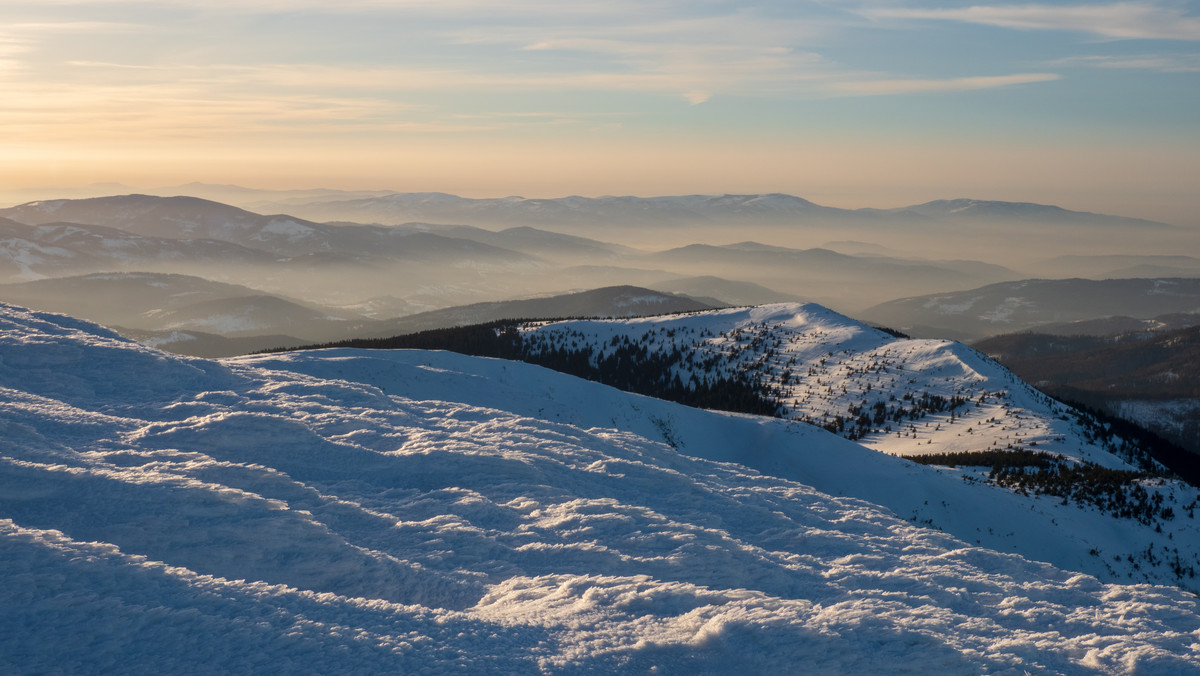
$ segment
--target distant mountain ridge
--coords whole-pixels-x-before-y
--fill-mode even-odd
[[[298,335],[300,339],[289,339],[286,344],[329,339],[362,330],[372,322],[361,315],[286,298],[271,296],[245,286],[216,282],[194,276],[175,274],[134,272],[130,273],[98,273],[0,285],[0,300],[48,311],[73,315],[110,326],[142,332],[177,333],[180,340],[188,339],[178,332],[197,331],[232,337],[279,334]]]
[[[377,323],[369,334],[345,335],[350,338],[385,337],[428,330],[485,323],[503,319],[524,319],[578,317],[630,317],[710,310],[720,306],[681,295],[666,293],[633,286],[617,286],[540,298],[480,303],[415,314]]]
[[[160,197],[137,194],[74,200],[45,200],[0,210],[8,225],[0,230],[0,274],[7,270],[11,280],[106,271],[160,271],[200,275],[219,266],[224,278],[271,293],[306,297],[324,303],[360,302],[370,297],[402,296],[415,306],[457,306],[499,295],[517,297],[577,288],[632,284],[644,287],[682,277],[717,276],[779,290],[783,294],[834,304],[852,302],[858,308],[901,294],[925,293],[948,288],[965,288],[1021,276],[1008,268],[976,261],[926,260],[847,255],[821,249],[799,249],[748,241],[721,246],[697,243],[652,253],[595,238],[521,225],[494,231],[475,226],[412,222],[388,226],[343,222],[318,222],[285,215],[262,215],[229,205],[193,197]],[[721,213],[781,213],[793,208],[821,210],[802,199],[772,195],[613,200],[621,208],[673,212],[679,204],[700,204]],[[417,202],[424,204],[460,203],[454,196],[424,194]],[[66,219],[76,222],[74,240],[64,239],[55,223]],[[346,293],[330,292],[345,285],[370,290],[369,295],[345,299]],[[582,213],[589,213],[591,198],[580,198]],[[546,209],[574,209],[571,200]],[[690,230],[677,230],[677,235],[690,236]]]
[[[1044,324],[1054,324],[1119,316],[1147,319],[1166,314],[1200,312],[1200,279],[1116,279],[1098,280],[1076,279],[1003,282],[961,292],[933,294],[895,300],[864,310],[860,315],[865,319],[905,331],[933,335],[943,330],[950,335],[974,338],[1033,329]]]
[[[140,235],[119,228],[88,224],[53,221],[37,225],[29,225],[9,219],[0,219],[0,279],[36,279],[95,270],[126,270],[185,263],[206,265],[215,268],[231,265],[268,265],[277,259],[270,253],[215,239],[180,239]]]
[[[270,295],[244,286],[210,281],[199,277],[176,274],[135,272],[131,273],[99,273],[0,285],[0,301],[20,304],[43,311],[60,312],[104,324],[162,349],[194,356],[215,357],[232,356],[250,351],[359,337],[386,336],[479,323],[508,318],[627,317],[707,310],[728,305],[717,299],[702,301],[682,295],[626,285],[526,299],[472,304],[384,319],[371,319],[355,311],[300,301],[294,298]]]
[[[288,205],[291,211],[317,220],[349,220],[386,223],[398,223],[415,220],[500,224],[553,224],[558,225],[642,223],[674,224],[724,222],[786,223],[797,219],[863,223],[929,221],[975,221],[986,219],[1068,225],[1091,224],[1148,228],[1171,228],[1165,224],[1150,220],[1073,211],[1050,205],[967,199],[941,200],[892,209],[845,209],[823,206],[800,197],[781,193],[661,196],[655,197],[624,196],[541,198],[510,197],[498,198],[466,198],[444,193],[395,193],[382,196]],[[281,204],[265,202],[258,207],[273,207]]]
[[[0,210],[0,216],[35,226],[65,220],[116,228],[126,232],[149,237],[185,240],[201,239],[222,241],[284,257],[293,257],[317,254],[349,254],[363,257],[384,256],[412,258],[419,253],[431,257],[442,249],[469,253],[481,258],[531,260],[526,256],[485,244],[428,233],[356,224],[341,226],[323,224],[284,215],[262,215],[221,203],[187,196],[161,197],[142,195],[124,195],[89,199],[40,201]]]
[[[1117,226],[1139,225],[1145,227],[1158,228],[1167,225],[1153,221],[1086,212],[1071,211],[1058,206],[1023,202],[1012,202],[969,199],[953,199],[949,200],[937,200],[917,205],[884,211],[895,214],[918,214],[927,218],[984,221],[1003,221],[1061,223],[1081,223]]]
[[[1127,333],[1110,336],[1052,335],[1029,333],[995,336],[976,343],[977,347],[1051,395],[1083,404],[1135,422],[1196,454],[1195,464],[1200,465],[1200,315],[1195,315],[1196,324],[1187,328]]]

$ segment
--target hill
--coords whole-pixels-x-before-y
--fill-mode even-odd
[[[193,276],[161,273],[132,272],[128,273],[101,273],[48,279],[0,286],[0,300],[24,305],[46,311],[66,313],[110,326],[145,332],[159,332],[160,345],[168,345],[166,335],[182,331],[198,331],[232,337],[279,334],[300,336],[300,343],[332,339],[363,330],[373,322],[354,313],[270,295],[244,286],[213,281]],[[296,338],[282,344],[297,344]]]
[[[0,573],[8,608],[0,617],[0,659],[10,671],[246,671],[703,672],[885,671],[1182,673],[1200,668],[1193,632],[1199,618],[1195,596],[1175,588],[1117,584],[981,546],[903,519],[869,501],[833,496],[808,482],[875,492],[882,500],[926,499],[912,519],[987,516],[1011,529],[1037,528],[1013,539],[1055,555],[1075,536],[1104,548],[1120,537],[1086,529],[1090,511],[1035,499],[1016,504],[1010,491],[962,482],[962,471],[930,468],[881,455],[817,429],[773,419],[716,414],[634,396],[527,365],[431,352],[306,352],[216,362],[166,355],[79,320],[4,307],[0,309],[0,368],[6,444],[0,459]]]
[[[774,416],[814,424],[882,453],[908,457],[917,462],[962,465],[965,479],[1008,488],[1018,495],[1039,495],[1103,515],[1105,530],[1121,522],[1129,542],[1140,542],[1148,530],[1175,546],[1171,528],[1192,528],[1172,516],[1184,510],[1195,489],[1174,478],[1162,498],[1142,497],[1143,486],[1165,481],[1162,462],[1196,482],[1200,479],[1195,463],[1183,463],[1167,449],[1136,435],[1118,435],[1105,421],[1052,400],[978,352],[950,341],[899,339],[816,305],[780,305],[620,320],[578,320],[547,322],[504,322],[376,340],[345,341],[341,347],[439,349],[525,361],[626,390],[699,407]],[[1120,560],[1092,560],[1088,571],[1138,576],[1154,565],[1117,543]],[[1019,529],[992,532],[980,542],[1023,550]],[[955,530],[937,523],[960,537],[981,538],[977,529]],[[1154,579],[1182,581],[1170,566]],[[1098,556],[1090,545],[1077,551],[1082,556]]]
[[[860,312],[862,318],[914,334],[937,335],[942,331],[974,338],[1030,330],[1042,325],[1093,320],[1119,316],[1147,319],[1171,313],[1200,313],[1200,279],[1169,279],[1117,279],[1097,280],[1077,279],[1004,282],[966,291],[934,294],[894,300]]]
[[[976,346],[1052,395],[1078,402],[1135,422],[1200,455],[1200,326],[1175,330],[1143,331],[1112,336],[1058,336],[1032,333],[998,336],[979,342]]]
[[[466,257],[487,261],[532,262],[529,256],[478,242],[408,229],[352,224],[343,225],[318,223],[286,215],[262,215],[217,202],[186,196],[162,197],[143,195],[120,195],[90,199],[37,201],[0,210],[0,216],[31,225],[39,225],[65,220],[113,228],[139,236],[163,239],[220,241],[286,258],[320,255],[353,256],[363,260],[394,259],[432,261]]]
[[[686,296],[660,292],[633,286],[615,286],[579,292],[529,299],[479,303],[419,313],[381,322],[371,328],[370,333],[358,332],[359,337],[383,337],[428,330],[480,324],[508,318],[627,317],[705,310],[714,308],[721,301],[703,302]],[[355,335],[347,331],[342,335]]]

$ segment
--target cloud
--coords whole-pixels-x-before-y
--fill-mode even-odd
[[[210,137],[263,139],[269,136],[411,133],[477,133],[525,127],[595,125],[598,118],[613,118],[615,114],[554,111],[499,112],[464,114],[406,102],[396,95],[401,91],[455,91],[464,86],[506,88],[514,84],[475,73],[444,70],[360,69],[305,65],[238,66],[154,66],[99,62],[72,62],[87,74],[69,88],[39,81],[10,81],[0,105],[0,127],[10,136],[62,141],[141,140],[163,139],[184,140]],[[545,88],[564,87],[569,79],[565,76],[538,83]]]
[[[134,72],[144,63],[188,65],[206,61],[224,77],[230,70],[213,60],[223,58],[210,44],[195,43],[195,26],[211,25],[192,21],[200,10],[255,14],[287,11],[291,27],[311,32],[326,13],[360,13],[376,26],[381,22],[395,22],[402,33],[420,42],[420,62],[400,49],[390,58],[373,45],[343,50],[339,61],[273,67],[271,47],[278,47],[273,57],[293,63],[306,61],[313,50],[305,50],[304,43],[256,26],[255,38],[237,41],[239,63],[258,69],[242,76],[269,79],[281,86],[331,87],[344,92],[354,85],[368,91],[445,91],[455,87],[464,92],[578,90],[627,91],[675,97],[696,104],[721,95],[774,95],[793,92],[804,82],[832,77],[833,67],[801,46],[827,29],[820,19],[765,15],[768,8],[746,7],[738,3],[616,0],[602,3],[565,3],[548,0],[519,0],[497,4],[491,0],[346,0],[332,4],[324,0],[178,0],[128,0],[121,16],[129,16],[128,5],[160,8],[158,32],[170,32],[177,42],[161,37],[128,48],[148,51],[146,58],[133,57],[114,40],[105,48],[70,53],[71,44],[42,49],[44,53],[70,54],[62,60],[75,66],[109,64],[142,81]],[[109,33],[121,29],[118,23],[80,21],[59,25],[58,31]],[[44,4],[87,8],[95,15],[120,4],[103,0],[45,0]],[[250,28],[235,21],[227,27],[230,37]],[[333,33],[328,40],[347,40],[347,34]]]
[[[1187,16],[1180,8],[1162,6],[1151,2],[1129,3],[1123,3],[1064,6],[1041,4],[975,6],[959,9],[927,9],[881,8],[866,10],[862,13],[873,18],[925,19],[954,21],[1027,30],[1056,30],[1086,32],[1110,38],[1133,39],[1200,40],[1200,18]]]
[[[842,82],[831,84],[830,89],[837,93],[862,96],[970,91],[1049,81],[1060,79],[1059,75],[1047,73],[1032,73],[1001,76],[966,77],[949,79],[907,79]]]
[[[839,70],[816,53],[800,48],[822,30],[813,22],[767,17],[745,12],[687,18],[659,17],[649,21],[582,23],[566,22],[554,25],[473,26],[457,30],[452,37],[463,45],[495,45],[528,55],[526,84],[536,87],[561,79],[553,85],[569,88],[586,85],[630,91],[655,92],[683,98],[694,105],[722,95],[772,96],[795,93],[809,83],[835,78]],[[560,70],[563,63],[571,63],[576,74],[562,79],[548,72]],[[543,63],[547,72],[534,72]]]
[[[1096,55],[1072,57],[1052,61],[1049,65],[1070,67],[1077,66],[1112,69],[1149,70],[1165,73],[1185,73],[1200,72],[1200,54],[1187,54],[1159,55],[1150,54],[1144,55],[1110,56]]]

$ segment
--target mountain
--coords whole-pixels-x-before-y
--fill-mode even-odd
[[[162,273],[98,273],[0,285],[0,300],[45,311],[63,313],[106,324],[115,324],[138,328],[157,328],[158,324],[151,318],[156,313],[173,310],[198,302],[252,295],[255,291],[244,286],[213,281],[193,276]]]
[[[1200,312],[1200,279],[1165,279],[1061,280],[1027,280],[994,284],[968,291],[935,294],[886,302],[858,313],[863,319],[894,327],[911,334],[937,335],[944,330],[976,338],[1033,329],[1041,325],[1124,316],[1147,319],[1166,314]]]
[[[744,305],[755,305],[785,302],[794,302],[802,299],[791,294],[786,294],[749,282],[725,279],[709,275],[654,282],[653,287],[658,290],[669,293],[682,294],[695,298],[721,299],[721,304]]]
[[[279,349],[299,347],[311,343],[314,339],[281,334],[257,334],[233,337],[191,329],[181,330],[148,330],[119,327],[120,336],[134,340],[144,345],[179,355],[208,358],[219,358],[250,354]]]
[[[610,261],[637,255],[642,252],[632,248],[585,238],[548,231],[525,226],[509,228],[495,232],[469,226],[445,226],[437,232],[527,254],[538,258],[567,263]],[[402,227],[413,227],[410,223]]]
[[[688,297],[631,286],[614,286],[580,292],[537,298],[472,304],[419,313],[381,322],[371,328],[370,332],[344,333],[342,337],[384,337],[429,330],[484,323],[504,319],[521,318],[526,319],[576,317],[626,317],[706,310],[712,309],[718,305]]]
[[[1170,313],[1146,319],[1141,319],[1125,316],[1113,316],[1096,319],[1038,325],[1035,330],[1040,334],[1064,336],[1114,336],[1138,333],[1145,334],[1166,332],[1200,325],[1200,313]]]
[[[39,201],[0,210],[0,215],[24,223],[36,225],[64,220],[105,226],[142,236],[183,240],[217,240],[288,258],[319,255],[347,255],[369,260],[417,260],[433,263],[450,259],[474,258],[483,261],[532,262],[530,257],[481,243],[433,234],[378,226],[321,224],[285,215],[261,215],[222,203],[186,196],[164,197],[141,195],[123,195],[89,199]]]
[[[1184,329],[1137,332],[1104,337],[1084,336],[1057,336],[1031,333],[997,336],[978,342],[976,346],[1050,394],[1082,403],[1135,422],[1196,454],[1200,454],[1200,325]]]
[[[829,304],[856,310],[904,292],[925,293],[937,290],[970,288],[988,282],[1019,277],[1018,273],[1004,267],[975,261],[919,261],[876,256],[852,256],[825,249],[793,249],[749,241],[719,246],[696,244],[662,251],[646,257],[646,261],[657,266],[685,273],[710,274],[748,281],[808,298],[820,299]]]
[[[1031,250],[1041,257],[1096,254],[1096,237],[1102,233],[1110,253],[1147,255],[1178,254],[1197,255],[1194,232],[1149,220],[1068,210],[1052,205],[970,199],[937,201],[893,209],[844,209],[825,206],[787,194],[697,195],[646,197],[625,196],[541,198],[516,197],[473,199],[442,193],[396,193],[362,199],[259,204],[259,210],[281,210],[311,219],[400,224],[412,221],[470,225],[494,230],[523,226],[647,249],[663,250],[693,244],[724,245],[735,228],[740,237],[798,249],[811,249],[817,242],[855,242],[855,246],[845,253],[911,252],[928,259],[966,258],[1009,266],[1029,262]],[[1072,275],[1025,270],[1010,279],[1035,276],[1065,277]],[[789,292],[820,299],[825,295],[785,288]],[[755,283],[779,286],[756,278]]]
[[[1047,277],[1082,277],[1096,279],[1174,277],[1200,277],[1200,258],[1184,255],[1145,255],[1111,254],[1107,255],[1085,255],[1058,256],[1029,267],[1038,274]]]
[[[31,203],[0,211],[16,217],[11,223],[34,223],[37,231],[54,229],[50,223],[67,217],[90,225],[71,226],[70,233],[88,232],[76,249],[66,249],[56,243],[67,239],[53,232],[36,248],[0,238],[0,274],[4,271],[5,252],[10,250],[11,271],[19,280],[70,273],[125,271],[162,271],[207,276],[218,270],[221,278],[278,295],[286,295],[329,305],[350,305],[371,297],[404,295],[411,305],[445,307],[503,295],[526,295],[546,290],[548,273],[558,269],[540,258],[480,242],[417,229],[349,224],[322,224],[286,216],[262,216],[227,205],[194,198],[128,195],[84,200],[56,200]]]
[[[371,319],[349,308],[336,308],[263,293],[245,286],[216,282],[193,276],[158,273],[97,273],[14,284],[0,285],[0,300],[46,311],[66,313],[116,328],[123,334],[180,354],[211,357],[232,356],[258,350],[346,339],[355,336],[385,336],[485,322],[504,318],[619,317],[704,310],[726,305],[720,301],[703,302],[684,296],[630,286],[612,287],[531,299],[472,304],[384,319]]]
[[[0,279],[34,279],[93,271],[144,270],[156,267],[165,268],[185,263],[215,268],[237,265],[266,265],[276,260],[271,254],[230,243],[204,239],[183,240],[137,235],[119,229],[87,224],[54,222],[33,226],[0,217]]]
[[[1055,539],[1064,558],[1049,561],[1098,576],[1191,585],[1191,576],[1175,564],[1200,556],[1194,521],[1174,518],[1188,511],[1196,489],[1177,479],[1165,479],[1161,462],[1180,460],[1136,435],[1118,435],[1103,421],[1052,400],[977,351],[950,341],[899,339],[813,304],[785,304],[622,320],[574,320],[555,322],[504,322],[376,340],[347,341],[343,347],[440,349],[523,361],[634,392],[706,408],[770,415],[819,426],[886,455],[964,467],[961,480],[1009,489],[1021,515],[1048,499],[1066,508],[1052,519],[1078,524],[1061,533],[1030,536],[1033,527],[980,526],[980,516],[963,517],[954,506],[931,521],[946,532],[987,547],[1038,557],[1043,537]],[[888,505],[900,515],[923,513],[914,501]],[[1200,467],[1184,463],[1172,467],[1200,483]],[[1117,537],[1097,547],[1096,529]]]
[[[369,322],[365,318],[351,313],[266,295],[256,290],[239,285],[216,282],[193,276],[159,273],[96,273],[87,275],[56,278],[0,286],[0,299],[47,311],[67,313],[111,326],[152,331],[196,330],[219,333],[231,336],[294,332],[309,342],[344,335],[348,325],[361,326]]]
[[[35,225],[58,221],[68,221],[113,227],[131,233],[145,236],[176,239],[212,239],[243,244],[252,243],[252,248],[262,248],[273,240],[286,241],[303,252],[318,250],[309,248],[320,244],[306,244],[304,240],[320,239],[316,224],[293,218],[264,216],[221,203],[188,196],[161,197],[134,194],[82,199],[62,199],[31,202],[0,211],[5,216],[21,222]]]
[[[640,224],[681,225],[692,223],[730,220],[774,222],[793,218],[799,214],[836,218],[853,212],[820,206],[796,196],[776,194],[663,196],[646,198],[629,196],[542,198],[507,197],[479,199],[465,198],[443,193],[394,193],[386,196],[292,205],[290,210],[318,220],[343,220],[397,224],[412,221],[428,221],[446,223],[469,223],[479,225],[535,225]]]
[[[1194,594],[1172,587],[1120,584],[984,546],[920,524],[944,519],[1022,534],[1011,540],[1057,557],[1078,537],[1105,551],[1124,534],[1099,527],[1095,512],[964,480],[964,471],[920,466],[794,422],[702,411],[641,397],[519,363],[432,352],[315,351],[214,362],[166,355],[79,320],[4,307],[0,311],[0,377],[5,443],[0,453],[0,572],[7,608],[0,616],[0,658],[7,672],[249,672],[702,673],[891,672],[1186,673],[1200,668],[1194,632],[1200,618]],[[912,511],[833,494],[822,485],[911,506]]]
[[[187,184],[143,190],[147,194],[166,197],[178,195],[187,195],[231,204],[253,211],[259,211],[256,207],[257,203],[269,200],[284,204],[291,202],[303,203],[316,200],[356,199],[386,195],[392,191],[379,191],[361,190],[351,191],[321,188],[307,189],[273,190],[257,189],[234,185],[192,182]]]
[[[319,341],[343,336],[349,332],[361,331],[373,324],[361,318],[350,320],[271,295],[254,294],[252,295],[200,301],[172,310],[156,310],[148,314],[150,319],[163,330],[184,331],[205,331],[229,337],[247,337],[268,334],[285,333],[302,337],[308,341]]]
[[[345,200],[315,201],[306,204],[288,203],[289,211],[320,220],[345,220],[396,224],[411,221],[429,221],[442,223],[577,225],[586,223],[695,224],[714,222],[775,223],[817,219],[862,223],[931,221],[960,222],[1003,220],[1065,225],[1096,224],[1158,228],[1170,226],[1151,221],[1072,211],[1049,205],[963,199],[938,201],[894,209],[844,209],[822,206],[796,196],[777,193],[641,197],[625,196],[542,198],[513,197],[474,199],[443,193],[394,193],[387,195]]]
[[[1003,223],[1036,223],[1044,225],[1077,225],[1119,227],[1132,227],[1153,230],[1164,230],[1172,227],[1160,222],[1085,212],[1071,211],[1057,206],[1018,202],[993,201],[970,199],[935,200],[934,201],[886,211],[900,216],[917,215],[921,217],[946,221],[964,222]]]

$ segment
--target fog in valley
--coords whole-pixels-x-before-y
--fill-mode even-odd
[[[957,292],[1026,279],[1200,278],[1200,240],[1194,228],[1126,217],[1077,212],[1049,205],[957,199],[889,209],[839,210],[783,194],[652,197],[466,199],[442,193],[353,193],[325,190],[286,192],[196,184],[100,197],[34,199],[0,211],[0,300],[92,319],[168,349],[222,353],[466,324],[523,311],[541,316],[654,314],[656,306],[610,299],[591,306],[490,307],[448,311],[459,306],[555,296],[608,287],[636,287],[686,297],[711,308],[798,300],[813,301],[858,318],[911,327],[924,323],[875,306],[910,297]],[[1008,330],[1004,315],[1030,303],[999,287],[997,303],[1011,306],[963,334],[946,323],[942,337],[970,339]],[[1112,292],[1098,287],[1071,302],[1093,307],[1086,316],[1046,315],[1045,322],[1124,315],[1150,306],[1130,299],[1127,309],[1103,307]],[[239,340],[216,348],[197,340],[197,335]],[[1177,311],[1190,311],[1191,292]]]

